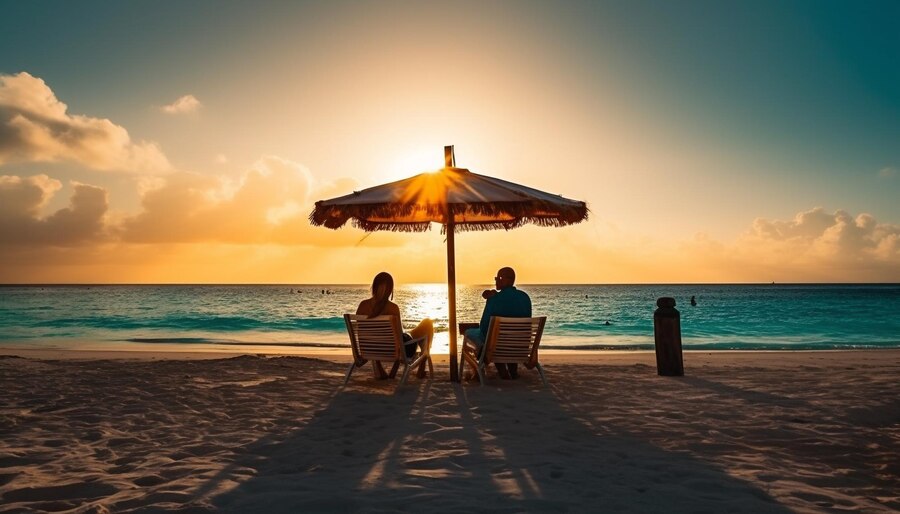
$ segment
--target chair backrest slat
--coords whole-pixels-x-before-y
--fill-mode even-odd
[[[486,345],[485,362],[534,364],[537,358],[537,351],[545,322],[547,317],[525,318],[495,317],[491,319]]]
[[[406,355],[402,352],[402,333],[399,326],[399,321],[396,316],[383,315],[370,318],[363,315],[357,315],[345,314],[345,318],[355,359],[387,361],[399,359]]]

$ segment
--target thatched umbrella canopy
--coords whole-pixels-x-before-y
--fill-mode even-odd
[[[473,173],[467,169],[455,167],[452,147],[445,147],[445,167],[440,170],[369,188],[329,200],[317,201],[309,219],[313,225],[336,229],[342,227],[349,221],[355,226],[369,232],[379,230],[418,232],[429,230],[431,222],[440,223],[447,236],[448,253],[449,313],[451,380],[457,380],[454,238],[454,233],[475,230],[511,229],[530,223],[542,226],[564,226],[587,220],[588,210],[585,203],[492,177]]]

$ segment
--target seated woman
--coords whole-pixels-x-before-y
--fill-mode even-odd
[[[365,315],[370,318],[382,315],[394,315],[400,319],[400,308],[392,301],[394,284],[392,276],[386,272],[380,272],[374,278],[371,289],[372,297],[362,301],[359,305],[356,312],[357,315]],[[423,351],[431,345],[434,332],[432,320],[425,318],[415,328],[408,333],[403,333],[404,341],[408,341],[422,337],[426,337],[425,341],[419,344]],[[380,361],[373,361],[373,365],[375,377],[382,379],[388,377]],[[426,374],[425,367],[427,362],[422,362],[417,372],[417,376],[422,379]],[[410,345],[405,348],[407,357],[412,357],[416,350],[416,346]]]

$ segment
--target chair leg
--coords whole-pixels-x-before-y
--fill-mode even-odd
[[[476,369],[477,373],[478,373],[479,381],[480,386],[484,387],[486,377],[485,376],[485,367],[483,363],[479,363],[479,365]]]
[[[404,370],[402,374],[400,382],[398,386],[398,389],[404,385],[405,384],[409,374],[411,367],[408,363],[404,366]]]
[[[464,374],[464,368],[466,360],[464,356],[461,356],[458,368],[458,376],[460,380],[463,380]]]
[[[353,362],[350,366],[348,370],[345,378],[344,385],[346,385],[349,381],[351,375],[357,363]]]
[[[536,363],[536,367],[542,380],[545,387],[548,387],[548,383],[545,377],[545,375],[542,367],[540,363]]]
[[[434,371],[433,362],[431,357],[429,353],[428,359],[427,357],[428,363],[429,373],[429,377],[433,379],[434,377]]]
[[[388,377],[393,379],[396,375],[400,362],[398,359],[396,362],[395,360],[388,375]]]

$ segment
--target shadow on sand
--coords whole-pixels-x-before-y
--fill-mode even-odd
[[[463,512],[593,512],[790,512],[764,492],[686,454],[670,452],[617,431],[616,427],[598,427],[578,418],[552,390],[542,388],[536,376],[514,382],[495,382],[483,388],[440,381],[417,381],[395,396],[356,385],[340,392],[303,427],[280,441],[262,440],[248,446],[245,453],[236,458],[234,466],[255,469],[255,476],[212,499],[213,505],[225,512]],[[211,484],[207,491],[219,489],[220,484]]]

